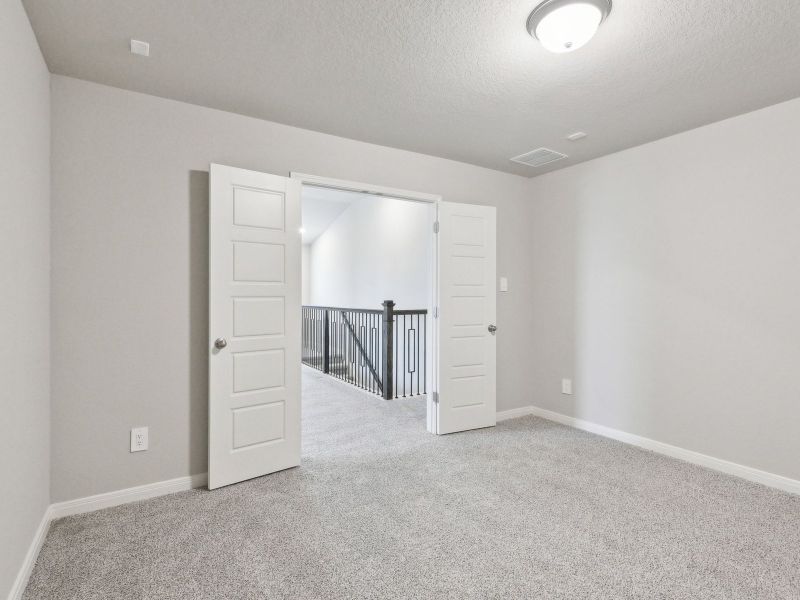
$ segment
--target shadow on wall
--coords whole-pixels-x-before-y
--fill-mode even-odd
[[[208,267],[209,247],[208,224],[209,173],[205,171],[190,171],[189,222],[190,233],[189,308],[188,314],[190,335],[188,352],[189,360],[189,385],[190,399],[188,419],[189,423],[189,461],[192,475],[207,472],[208,388],[208,286],[209,276]]]

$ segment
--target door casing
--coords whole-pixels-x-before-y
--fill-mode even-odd
[[[302,185],[310,185],[345,191],[359,192],[372,195],[426,203],[433,205],[435,214],[434,221],[438,221],[438,206],[442,199],[441,195],[427,193],[338,179],[295,172],[291,172],[290,177],[299,180]],[[438,246],[434,241],[432,245],[431,261],[431,291],[430,306],[434,311],[431,320],[433,326],[429,328],[429,341],[431,348],[430,356],[431,363],[426,371],[426,388],[432,392],[427,394],[426,419],[426,429],[432,433],[438,433],[437,412],[434,398],[438,391],[438,351],[439,345],[438,320],[435,313],[439,296],[438,283],[438,267],[439,263]],[[431,235],[434,235],[433,227],[435,222],[431,222]]]
[[[426,425],[428,432],[439,434],[462,430],[453,428],[453,423],[439,423],[441,407],[438,403],[441,369],[439,353],[442,348],[441,327],[441,320],[438,313],[442,302],[440,284],[441,279],[440,262],[442,258],[440,245],[441,237],[437,235],[432,246],[431,261],[431,293],[430,306],[433,310],[430,332],[431,362],[427,371],[427,389],[432,391],[427,396]],[[300,180],[302,184],[370,194],[433,204],[435,208],[434,222],[438,225],[441,211],[444,205],[442,196],[438,195],[374,185],[366,183],[349,181],[293,172],[290,177]],[[495,407],[496,389],[496,379],[494,357],[491,363],[492,374],[487,379],[493,387],[491,394],[491,406]],[[465,429],[480,426],[490,426],[495,424],[495,413],[490,418],[482,419],[480,424],[473,423]],[[491,279],[492,308],[495,306],[495,266],[492,262]],[[492,261],[496,255],[496,234],[493,229],[490,236]],[[434,223],[431,223],[431,235],[435,235],[433,229]],[[447,203],[451,207],[459,205]],[[496,313],[490,319],[494,321]],[[493,215],[492,222],[496,219]]]

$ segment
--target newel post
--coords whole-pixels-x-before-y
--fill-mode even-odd
[[[395,303],[391,300],[385,300],[383,304],[382,350],[382,363],[381,368],[383,376],[382,388],[383,398],[388,400],[393,398],[394,384],[394,375],[393,371],[394,359],[394,309]]]

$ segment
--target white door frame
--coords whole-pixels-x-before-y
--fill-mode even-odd
[[[443,199],[441,195],[402,189],[295,172],[291,172],[289,177],[300,181],[301,185],[310,185],[340,190],[426,203],[434,205],[434,222],[438,221],[438,205]],[[430,306],[435,314],[431,314],[431,351],[429,355],[431,359],[430,369],[426,369],[426,388],[431,391],[427,394],[426,426],[428,431],[432,433],[438,433],[438,425],[436,421],[438,416],[434,400],[439,391],[438,370],[439,325],[436,313],[438,297],[438,271],[439,267],[438,244],[432,243],[431,295]],[[431,235],[435,234],[432,229]]]

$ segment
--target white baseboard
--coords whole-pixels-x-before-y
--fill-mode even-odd
[[[8,596],[8,600],[20,600],[27,585],[31,573],[52,521],[63,517],[111,507],[123,504],[201,487],[207,485],[207,473],[200,474],[163,481],[53,504],[47,508]]]
[[[498,413],[497,421],[520,416],[533,415],[589,432],[613,439],[691,463],[791,493],[800,495],[800,481],[696,452],[605,426],[534,406]]]
[[[8,596],[8,600],[21,600],[40,550],[46,537],[52,519],[51,510],[52,506],[48,506],[45,510],[44,514],[36,531],[33,539],[24,558],[23,563],[12,586]]]
[[[207,473],[177,478],[100,494],[58,503],[51,505],[51,518],[56,519],[68,516],[92,511],[173,493],[190,490],[207,484]]]
[[[528,406],[502,411],[496,412],[496,421],[502,421],[516,418],[531,415],[533,414],[533,406]]]
[[[713,457],[552,411],[532,406],[497,412],[496,417],[497,422],[524,416],[533,415],[589,432],[630,444],[665,455],[788,492],[800,495],[800,481]],[[20,600],[52,520],[68,516],[201,487],[207,484],[207,474],[203,473],[96,495],[50,505],[44,515],[9,594],[8,600]]]

